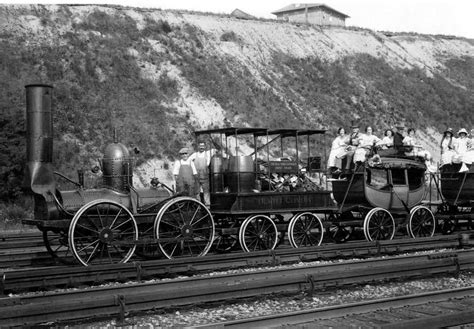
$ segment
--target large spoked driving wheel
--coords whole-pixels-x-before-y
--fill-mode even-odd
[[[75,258],[84,266],[92,265],[105,264],[124,263],[128,261],[134,253],[138,236],[138,231],[137,224],[134,217],[128,209],[115,201],[103,200],[98,199],[83,206],[74,216],[70,224],[68,240],[70,248]]]
[[[70,265],[75,263],[75,260],[71,251],[68,244],[68,234],[63,230],[48,230],[44,229],[43,232],[43,241],[47,250],[54,260],[66,265]]]
[[[323,240],[323,236],[324,232],[323,225],[320,219],[317,215],[307,212],[295,215],[290,221],[288,229],[288,235],[290,243],[294,248],[313,246],[319,246]]]
[[[205,205],[193,198],[189,197],[178,197],[166,202],[156,215],[154,227],[155,235],[160,249],[164,256],[170,259],[177,257],[181,257],[202,256],[206,255],[210,248],[214,239],[215,229],[214,221],[210,212]]]
[[[247,251],[245,252],[264,250],[270,250],[276,247],[278,240],[278,233],[276,225],[270,217],[263,215],[254,215],[245,219],[240,228],[239,233],[239,240],[242,250]]]
[[[430,209],[424,206],[416,206],[410,210],[407,226],[408,232],[410,237],[414,238],[421,237],[433,237],[436,227],[436,221],[434,216]]]
[[[364,234],[367,241],[389,240],[393,239],[395,232],[395,222],[391,214],[386,210],[382,208],[374,208],[369,211],[364,220]]]

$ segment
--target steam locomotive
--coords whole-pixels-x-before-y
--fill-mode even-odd
[[[141,189],[134,188],[132,181],[133,173],[133,161],[127,148],[116,140],[105,148],[101,164],[103,182],[101,188],[89,189],[84,187],[83,175],[76,182],[54,171],[52,163],[53,148],[52,105],[53,86],[37,84],[26,86],[27,116],[26,124],[27,136],[27,160],[24,186],[34,197],[34,220],[24,220],[26,224],[36,225],[43,233],[43,238],[47,248],[53,256],[63,260],[69,259],[71,255],[80,263],[84,265],[127,262],[135,251],[145,257],[152,257],[159,254],[169,258],[181,256],[204,256],[209,250],[214,238],[214,223],[211,213],[203,204],[194,198],[173,195],[172,191],[156,180],[152,180],[151,188]],[[57,182],[60,178],[65,179],[76,185],[76,189],[63,191],[57,189]]]

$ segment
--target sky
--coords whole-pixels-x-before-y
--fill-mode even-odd
[[[349,16],[345,25],[360,27],[380,31],[403,32],[414,32],[424,34],[440,34],[474,38],[474,0],[325,0],[312,3],[323,3]],[[117,4],[126,6],[152,8],[171,9],[182,9],[205,12],[224,13],[228,14],[237,8],[257,17],[270,18],[276,18],[271,12],[297,2],[290,0],[165,0],[70,0],[63,1],[59,0],[0,0],[2,4],[21,3],[39,3],[46,4],[61,3],[84,4]]]

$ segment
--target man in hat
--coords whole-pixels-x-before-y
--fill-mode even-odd
[[[403,123],[397,123],[393,128],[394,137],[393,138],[393,143],[394,149],[398,152],[400,152],[404,153],[403,144],[404,137],[405,127]]]
[[[185,147],[180,149],[179,153],[180,159],[174,162],[173,173],[176,183],[176,191],[180,194],[193,197],[197,197],[199,191],[197,187],[197,171],[194,165],[194,162],[189,159],[189,149]]]
[[[346,154],[346,161],[345,170],[346,172],[350,170],[352,164],[355,151],[360,142],[361,135],[360,134],[359,125],[356,123],[352,123],[351,127],[352,131],[349,137],[348,146],[346,149],[347,153]]]
[[[198,151],[194,153],[190,156],[190,160],[193,162],[197,172],[200,191],[202,191],[202,200],[206,206],[210,206],[210,195],[209,191],[210,187],[209,180],[209,167],[211,159],[214,153],[213,150],[206,150],[206,145],[205,141],[200,140],[198,143]]]

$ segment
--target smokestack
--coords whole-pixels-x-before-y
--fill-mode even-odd
[[[54,193],[55,189],[55,185],[54,174],[52,166],[53,142],[52,114],[51,110],[52,104],[52,86],[40,84],[25,85],[26,91],[26,120],[27,152],[26,157],[27,163],[25,171],[24,186],[27,190],[37,194],[45,194],[49,192]]]

